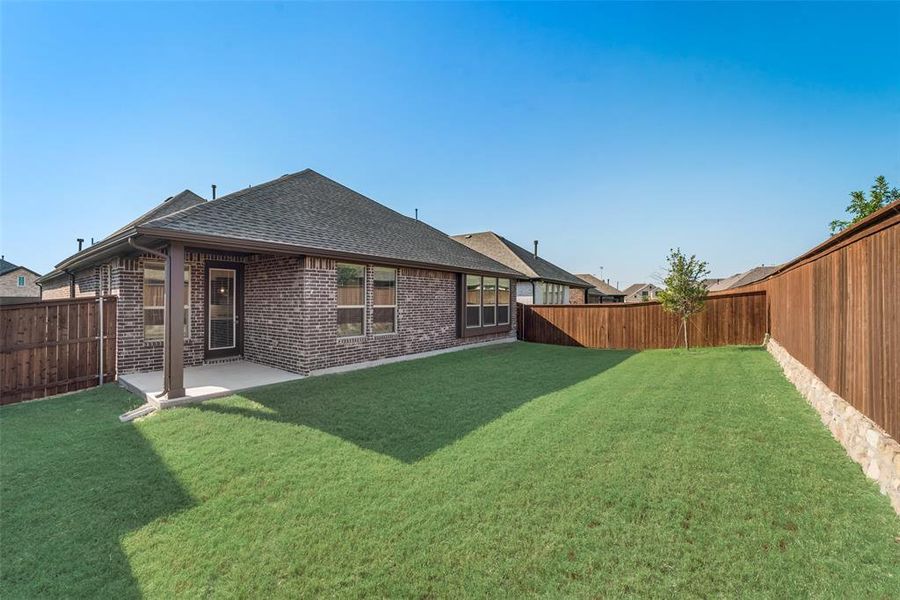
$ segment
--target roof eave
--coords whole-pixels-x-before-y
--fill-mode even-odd
[[[363,254],[274,242],[254,240],[177,231],[162,228],[139,226],[135,229],[138,234],[187,244],[226,250],[294,255],[309,255],[348,260],[375,261],[390,265],[424,268],[449,272],[472,273],[480,273],[524,280],[529,278],[525,275],[507,267],[508,271],[492,269],[480,269],[394,258],[368,254]]]

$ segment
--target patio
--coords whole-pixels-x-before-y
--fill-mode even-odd
[[[185,396],[169,400],[158,398],[163,392],[163,372],[159,371],[122,375],[118,378],[120,385],[139,396],[155,407],[165,408],[233,394],[243,390],[301,379],[302,375],[243,360],[238,360],[184,368]]]

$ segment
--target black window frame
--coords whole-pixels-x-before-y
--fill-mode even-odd
[[[457,314],[458,336],[463,338],[481,336],[512,331],[515,294],[513,292],[516,280],[507,276],[479,273],[460,273],[458,277],[458,299]],[[484,325],[483,318],[479,318],[479,326],[467,326],[467,307],[475,306],[467,304],[467,278],[472,276],[480,277],[482,291],[485,278],[493,279],[495,284],[494,301],[495,322],[499,306],[499,280],[504,279],[509,281],[508,322],[501,324]],[[483,315],[484,305],[484,294],[480,293],[479,314]]]

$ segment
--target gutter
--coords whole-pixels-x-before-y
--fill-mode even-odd
[[[134,236],[129,236],[127,240],[129,245],[137,250],[153,255],[160,258],[166,259],[169,256],[164,253],[145,247],[141,246],[134,242]]]

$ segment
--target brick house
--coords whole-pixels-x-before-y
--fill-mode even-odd
[[[208,201],[187,190],[171,198],[99,242],[62,261],[53,272],[42,278],[45,299],[97,295],[117,295],[117,369],[120,374],[164,370],[169,399],[183,395],[182,368],[235,357],[300,374],[344,365],[515,337],[514,285],[523,275],[464,246],[427,224],[402,215],[309,169]]]
[[[36,283],[40,275],[32,270],[5,260],[3,255],[0,259],[0,304],[8,304],[24,302],[34,302],[39,300],[41,295],[40,287]]]
[[[534,241],[534,250],[531,252],[493,232],[482,232],[452,236],[457,241],[496,261],[525,275],[524,280],[519,282],[516,291],[516,301],[526,304],[584,304],[586,300],[586,292],[592,285],[538,255],[538,240]]]

